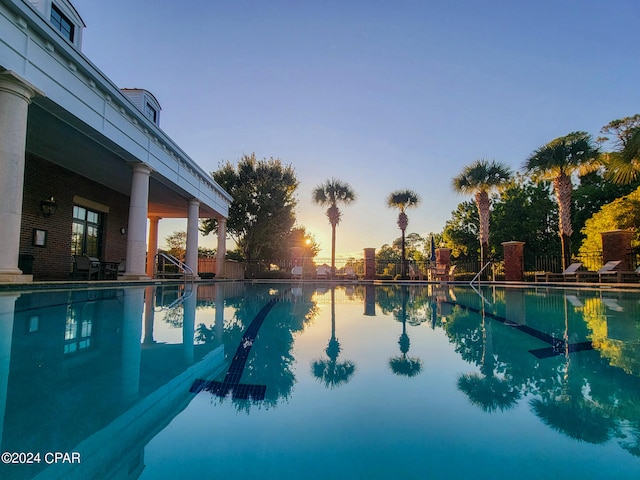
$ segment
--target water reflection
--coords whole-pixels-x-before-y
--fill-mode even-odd
[[[349,382],[356,369],[355,363],[349,360],[345,360],[338,362],[338,358],[341,351],[341,347],[336,335],[335,293],[336,286],[330,287],[331,337],[325,350],[328,359],[319,359],[312,362],[312,372],[315,378],[319,380],[328,388],[332,389],[338,386]]]
[[[332,389],[358,378],[355,367],[376,360],[340,345],[337,330],[345,343],[352,318],[342,314],[341,305],[357,305],[358,314],[368,322],[386,322],[385,316],[400,323],[399,355],[391,357],[382,345],[372,350],[384,367],[376,373],[383,382],[385,376],[417,377],[406,383],[417,387],[436,367],[426,368],[415,354],[426,335],[439,334],[468,365],[457,379],[458,395],[469,400],[477,411],[495,415],[522,404],[550,428],[570,438],[594,444],[615,442],[632,454],[640,457],[640,304],[634,295],[616,292],[484,288],[484,300],[468,288],[445,286],[390,285],[382,287],[333,285],[324,295],[312,283],[298,286],[225,283],[195,286],[193,290],[154,287],[0,294],[0,438],[2,451],[80,451],[83,460],[81,465],[0,466],[0,478],[30,478],[37,474],[66,476],[80,469],[84,478],[137,477],[144,466],[144,446],[190,403],[196,394],[188,392],[196,380],[223,383],[237,348],[247,340],[246,331],[267,303],[277,299],[254,338],[241,372],[242,385],[265,385],[264,400],[212,396],[212,408],[229,401],[236,410],[251,413],[254,408],[266,409],[289,403],[299,376],[318,379],[333,396]],[[321,359],[305,361],[303,370],[295,370],[295,338],[318,318],[325,302],[329,303],[331,331],[323,333],[322,344],[330,337]],[[556,355],[539,358],[532,354],[552,344],[562,347]],[[399,325],[386,332],[385,341],[396,343]],[[589,342],[594,350],[574,351],[570,346]],[[358,330],[358,341],[370,342],[366,329]]]

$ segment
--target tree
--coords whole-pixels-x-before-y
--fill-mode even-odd
[[[406,256],[405,233],[408,223],[408,217],[405,213],[406,209],[415,207],[419,204],[421,200],[418,194],[411,190],[406,189],[392,192],[387,198],[387,207],[400,209],[397,223],[401,231],[401,274],[403,278],[406,277],[407,272],[406,267]]]
[[[187,234],[185,231],[174,231],[173,233],[165,238],[166,243],[169,248],[168,253],[173,256],[183,261],[185,257],[186,248]]]
[[[559,225],[559,231],[562,247],[562,265],[563,271],[568,266],[571,256],[571,236],[573,232],[571,221],[572,187],[571,177],[575,172],[584,173],[593,168],[599,152],[588,133],[578,131],[555,139],[543,146],[538,148],[524,163],[523,168],[537,180],[548,180],[553,182],[553,187],[558,205]]]
[[[550,196],[550,186],[549,182],[534,183],[527,177],[518,174],[498,196],[492,200],[490,249],[493,255],[501,258],[503,250],[500,245],[504,242],[515,240],[525,242],[524,249],[524,263],[525,270],[533,270],[537,268],[535,261],[536,257],[549,256],[559,257],[560,251],[560,242],[557,234],[556,213],[557,206]]]
[[[336,228],[341,219],[341,213],[338,207],[338,204],[348,205],[355,201],[356,195],[353,189],[348,183],[333,178],[315,187],[312,193],[312,199],[314,203],[323,207],[328,207],[326,213],[332,228],[331,261],[331,268],[332,274],[335,274],[335,252]]]
[[[283,250],[288,248],[288,243],[281,241],[291,230],[295,222],[295,208],[297,203],[295,193],[299,183],[292,166],[283,164],[280,159],[257,160],[254,154],[242,156],[236,167],[228,161],[212,174],[213,179],[233,197],[227,222],[227,231],[234,240],[245,261],[272,259],[286,254]],[[209,219],[201,222],[200,228],[204,235],[217,230],[217,219]]]
[[[489,237],[490,207],[490,201],[489,194],[492,190],[504,188],[511,177],[511,169],[503,163],[481,159],[465,167],[459,175],[453,178],[452,183],[453,190],[459,193],[466,194],[473,194],[478,211],[479,217],[479,237],[481,252],[481,269],[486,264],[488,259]]]
[[[451,248],[451,253],[452,257],[465,261],[477,261],[479,221],[478,212],[477,208],[473,202],[467,201],[458,204],[457,209],[451,213],[452,218],[446,221],[442,235],[442,239],[446,247]]]

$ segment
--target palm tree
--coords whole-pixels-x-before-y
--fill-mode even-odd
[[[623,184],[629,184],[634,182],[640,178],[640,127],[634,127],[629,130],[624,140],[620,142],[620,149],[619,151],[606,154],[607,159],[606,163],[612,178],[616,183]]]
[[[525,162],[523,167],[529,174],[533,174],[534,179],[552,181],[555,195],[559,210],[559,231],[562,247],[562,270],[566,269],[571,257],[571,245],[570,238],[573,232],[571,221],[572,187],[571,175],[575,173],[585,173],[592,169],[600,152],[589,134],[581,131],[577,131],[556,139],[537,149]]]
[[[492,190],[505,188],[512,176],[511,169],[505,164],[492,160],[480,159],[465,167],[459,175],[453,178],[452,183],[453,190],[462,194],[474,194],[480,222],[479,237],[481,252],[481,268],[485,266],[488,260],[489,238],[490,201],[489,194]]]
[[[328,206],[326,213],[332,228],[331,261],[331,271],[333,276],[335,273],[335,249],[336,227],[339,223],[341,218],[341,213],[337,204],[342,204],[347,205],[355,201],[356,195],[352,188],[348,183],[333,178],[315,187],[312,193],[313,202],[323,207]]]
[[[397,224],[401,230],[401,274],[403,278],[406,277],[406,261],[405,252],[406,248],[405,243],[405,231],[408,225],[408,218],[405,212],[406,208],[411,208],[417,206],[421,200],[418,194],[411,190],[405,189],[407,190],[398,190],[391,193],[387,199],[387,205],[391,208],[398,208],[400,211]]]

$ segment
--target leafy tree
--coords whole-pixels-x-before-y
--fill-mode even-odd
[[[400,251],[399,247],[391,246],[388,244],[384,244],[376,251],[376,274],[391,274],[391,267],[397,265],[400,261]]]
[[[455,192],[466,194],[474,194],[479,216],[479,237],[481,252],[481,258],[482,266],[486,265],[488,260],[489,240],[490,208],[490,202],[489,193],[494,190],[503,188],[507,183],[511,177],[511,171],[509,167],[503,163],[481,159],[465,167],[461,173],[452,179],[452,186]]]
[[[348,205],[356,200],[356,195],[353,189],[348,183],[333,178],[315,187],[312,193],[312,199],[314,203],[323,207],[328,207],[326,214],[329,220],[332,230],[331,261],[331,268],[332,274],[335,274],[335,250],[336,228],[340,221],[341,217],[341,213],[338,207],[339,204]]]
[[[387,207],[400,209],[397,223],[401,231],[401,274],[404,278],[407,272],[406,269],[406,256],[405,231],[408,225],[408,217],[405,213],[406,209],[416,207],[421,201],[419,195],[411,190],[406,189],[392,192],[387,198]]]
[[[635,232],[632,238],[632,246],[636,247],[640,246],[640,187],[637,190],[604,206],[587,221],[582,231],[585,237],[580,248],[580,253],[587,253],[602,250],[601,232],[616,229],[631,229]]]
[[[525,242],[524,249],[525,269],[535,269],[535,256],[550,255],[558,255],[560,251],[559,239],[556,233],[556,206],[549,194],[550,187],[548,183],[534,183],[528,178],[518,175],[501,193],[499,197],[493,200],[493,209],[491,213],[491,227],[490,247],[494,256],[501,257],[503,250],[501,246],[502,242],[514,240]]]
[[[580,245],[584,238],[582,231],[588,219],[597,212],[605,205],[632,192],[640,185],[640,181],[636,181],[632,183],[624,184],[615,183],[611,180],[610,176],[605,174],[602,171],[598,170],[587,174],[580,177],[580,184],[573,192],[573,203],[574,213],[572,220],[574,233],[572,239],[572,243]]]
[[[605,135],[613,135],[614,139],[606,136],[600,137],[597,140],[602,143],[609,141],[613,143],[614,151],[603,153],[601,157],[602,163],[606,166],[608,175],[615,182],[619,184],[629,184],[637,182],[640,178],[640,113],[632,116],[611,121],[601,129],[601,133]]]
[[[169,248],[168,253],[173,256],[184,261],[186,250],[187,233],[184,231],[174,231],[173,233],[165,238],[166,243]]]
[[[273,158],[257,160],[254,154],[242,156],[236,167],[228,161],[212,174],[213,179],[225,189],[233,198],[227,222],[227,231],[234,240],[244,259],[249,262],[256,260],[272,259],[288,254],[282,250],[288,248],[288,244],[282,241],[291,230],[295,222],[295,209],[297,202],[294,194],[299,184],[292,166],[283,164],[280,159]],[[209,219],[201,222],[201,231],[206,234],[217,230],[217,219]]]
[[[473,202],[467,201],[459,204],[456,210],[452,212],[452,218],[446,222],[442,235],[442,240],[447,248],[452,248],[451,256],[461,261],[478,261],[478,245],[479,217],[477,208]]]
[[[562,247],[562,266],[563,270],[567,268],[571,255],[571,236],[573,232],[571,220],[572,186],[571,175],[576,172],[584,172],[593,167],[600,152],[588,133],[577,131],[556,139],[538,148],[525,162],[523,166],[526,172],[532,174],[534,179],[552,181],[558,205],[559,223],[559,231]]]

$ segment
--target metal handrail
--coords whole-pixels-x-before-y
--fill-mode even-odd
[[[476,279],[478,279],[482,273],[488,266],[492,264],[492,261],[488,261],[473,278],[470,282],[471,287],[473,283]],[[481,282],[478,280],[478,284]]]
[[[158,253],[155,257],[155,277],[159,276],[158,267],[158,259],[163,258],[168,261],[175,266],[182,272],[185,285],[187,280],[187,276],[189,276],[192,282],[194,281],[195,273],[192,268],[172,255],[163,253]]]

